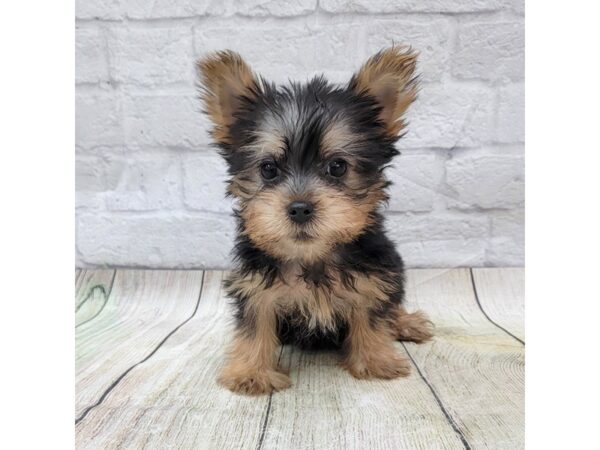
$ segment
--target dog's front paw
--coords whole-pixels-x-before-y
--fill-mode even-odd
[[[400,377],[405,377],[409,375],[411,370],[410,362],[406,359],[397,355],[389,355],[391,356],[375,358],[369,357],[362,359],[347,360],[342,365],[349,371],[351,375],[358,379],[369,379],[373,378],[388,379],[392,379]]]
[[[274,391],[279,391],[291,387],[291,379],[285,374],[272,370],[253,371],[246,373],[229,373],[226,368],[217,380],[220,384],[233,392],[246,395],[259,395],[268,394]]]

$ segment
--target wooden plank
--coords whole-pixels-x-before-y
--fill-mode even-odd
[[[83,270],[76,279],[75,306],[75,323],[77,327],[84,323],[94,319],[101,311],[107,303],[114,279],[115,274],[115,270]]]
[[[91,410],[87,416],[76,425],[77,448],[149,448],[224,449],[257,448],[263,421],[268,405],[268,397],[246,397],[235,395],[217,386],[216,377],[223,360],[223,349],[230,336],[231,317],[221,290],[222,272],[207,272],[200,301],[195,315],[163,344],[153,356],[129,372],[105,398],[102,404]],[[145,335],[140,335],[136,342],[145,342]]]
[[[452,449],[462,448],[461,440],[452,428],[427,386],[416,373],[407,378],[389,381],[383,380],[356,380],[338,365],[339,355],[328,353],[308,353],[286,346],[282,358],[282,365],[289,368],[293,384],[292,388],[273,395],[270,415],[263,440],[263,449],[294,449],[298,448],[341,449]],[[398,352],[404,353],[403,347],[398,343]]]
[[[491,320],[524,342],[524,268],[474,268],[472,270],[473,280],[481,307]]]
[[[94,319],[76,328],[76,417],[81,417],[90,406],[96,403],[118,377],[149,354],[172,330],[192,315],[197,305],[202,283],[202,271],[123,271],[119,270],[116,274],[111,294],[105,306]]]
[[[149,358],[137,363],[108,392],[100,405],[92,409],[76,427],[78,448],[270,448],[523,448],[523,349],[520,344],[489,321],[481,312],[475,298],[468,270],[409,270],[407,299],[409,309],[420,308],[428,312],[438,327],[434,342],[422,345],[406,344],[407,351],[417,365],[410,378],[391,381],[358,381],[336,366],[338,356],[328,353],[308,353],[286,346],[281,357],[282,365],[289,367],[294,385],[291,389],[268,397],[251,398],[234,395],[216,385],[215,379],[223,358],[223,348],[230,335],[230,315],[220,287],[221,273],[207,272],[198,310],[189,321],[171,333]],[[129,346],[144,345],[147,339],[144,330]],[[118,362],[125,355],[115,355],[111,362]],[[136,302],[143,301],[138,293]],[[131,296],[140,289],[132,289]]]
[[[524,447],[524,349],[520,343],[490,322],[482,313],[475,298],[468,268],[449,270],[416,270],[407,272],[407,305],[409,310],[422,309],[428,313],[436,325],[436,337],[432,342],[421,345],[407,343],[406,348],[427,381],[472,448],[516,449]]]

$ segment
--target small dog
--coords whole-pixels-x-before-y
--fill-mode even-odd
[[[251,395],[264,394],[290,387],[290,377],[278,367],[276,351],[279,344],[295,344],[305,349],[341,348],[344,366],[355,378],[394,378],[409,375],[410,362],[396,353],[394,340],[424,341],[432,337],[432,324],[423,313],[407,313],[402,304],[404,293],[403,261],[384,232],[380,205],[387,200],[385,167],[398,152],[394,146],[405,126],[402,116],[417,95],[416,55],[410,48],[395,46],[377,53],[342,87],[335,87],[319,76],[306,83],[278,87],[255,75],[239,55],[228,50],[212,54],[197,62],[204,110],[214,124],[211,134],[229,166],[228,194],[237,199],[238,234],[235,248],[237,267],[224,283],[228,294],[234,300],[236,327],[227,362],[218,381],[232,391]]]

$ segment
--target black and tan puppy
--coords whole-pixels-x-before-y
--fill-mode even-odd
[[[256,76],[238,54],[228,51],[215,53],[198,62],[204,108],[213,123],[212,135],[229,166],[228,193],[238,200],[238,235],[235,249],[238,265],[226,282],[226,288],[236,307],[236,328],[226,364],[219,378],[220,383],[233,391],[246,394],[262,394],[290,387],[290,378],[277,367],[276,350],[281,343],[295,344],[305,348],[340,348],[343,353],[343,366],[356,378],[393,378],[409,375],[410,365],[394,348],[394,341],[400,339],[420,342],[432,337],[431,324],[422,313],[408,314],[402,306],[404,291],[403,261],[384,233],[380,205],[387,200],[384,168],[398,152],[394,145],[404,128],[403,115],[416,96],[417,86],[415,75],[416,55],[407,47],[394,47],[377,53],[353,76],[347,86],[335,87],[320,77],[303,84],[278,87]]]

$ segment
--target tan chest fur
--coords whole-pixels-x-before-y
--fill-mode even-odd
[[[352,286],[346,286],[341,280],[340,273],[328,272],[328,283],[315,283],[304,280],[302,268],[296,265],[291,265],[284,268],[280,277],[276,279],[272,286],[266,287],[256,275],[232,280],[232,286],[245,292],[249,299],[247,307],[260,309],[267,308],[274,310],[277,314],[289,314],[301,318],[309,328],[334,329],[336,323],[339,319],[348,320],[355,309],[370,308],[387,299],[386,289],[388,285],[377,276],[351,273],[353,280]]]

